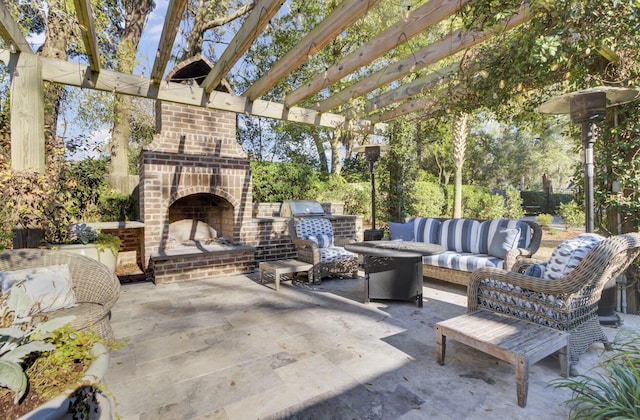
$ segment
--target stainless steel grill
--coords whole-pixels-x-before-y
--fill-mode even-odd
[[[285,200],[282,204],[280,214],[281,217],[301,217],[320,216],[324,216],[325,214],[321,204],[317,201],[313,200]]]

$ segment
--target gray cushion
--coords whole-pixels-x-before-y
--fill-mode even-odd
[[[488,254],[497,258],[505,259],[507,252],[515,248],[520,237],[520,229],[510,228],[508,229],[502,229],[496,232],[490,244]]]
[[[524,274],[528,276],[534,277],[541,278],[544,273],[546,263],[542,264],[535,263],[528,266],[525,271]]]
[[[414,223],[410,222],[408,223],[404,223],[388,222],[390,232],[390,236],[391,240],[414,241]]]
[[[8,292],[13,288],[20,288],[24,290],[30,300],[31,306],[38,305],[39,312],[51,312],[59,309],[77,306],[75,294],[72,288],[71,272],[67,264],[60,265],[39,267],[10,271],[0,272],[0,288],[3,294]]]

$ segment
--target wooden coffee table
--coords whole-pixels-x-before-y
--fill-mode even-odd
[[[505,315],[485,310],[480,310],[436,323],[437,361],[440,365],[444,364],[447,337],[474,348],[509,363],[515,367],[517,400],[520,407],[525,407],[527,399],[529,365],[534,363],[558,351],[562,377],[568,377],[568,370],[569,334],[565,332]]]
[[[312,266],[314,265],[293,259],[287,259],[285,260],[269,261],[261,262],[259,266],[260,278],[261,285],[264,281],[263,277],[265,271],[274,275],[275,291],[279,290],[280,278],[281,274],[288,274],[308,271],[309,282],[313,281]]]

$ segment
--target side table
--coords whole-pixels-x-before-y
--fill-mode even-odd
[[[444,364],[447,337],[474,348],[509,363],[515,367],[517,400],[520,407],[525,407],[527,402],[529,365],[534,363],[558,351],[562,377],[567,377],[569,370],[568,360],[569,346],[569,333],[501,314],[484,310],[474,312],[436,323],[436,339],[437,361],[440,365]]]
[[[279,290],[280,278],[281,274],[286,274],[302,272],[308,272],[309,282],[313,282],[313,273],[312,269],[313,265],[293,259],[287,259],[285,260],[269,261],[261,262],[259,266],[260,280],[261,285],[264,281],[263,275],[265,271],[274,275],[275,291]]]

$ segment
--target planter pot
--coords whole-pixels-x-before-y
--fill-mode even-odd
[[[74,403],[76,398],[71,396],[76,390],[70,389],[22,417],[18,420],[55,420],[72,418],[68,408]],[[107,370],[109,362],[109,353],[107,347],[97,342],[91,352],[97,357],[88,368],[82,380],[83,383],[95,384],[99,384]],[[97,405],[90,397],[91,418],[107,420],[115,419],[115,405],[112,398],[97,390],[96,395]]]
[[[61,244],[57,245],[49,244],[49,248],[61,250],[67,252],[83,255],[100,262],[109,268],[113,272],[115,272],[117,261],[117,253],[114,253],[112,249],[108,247],[102,249],[94,244]]]

